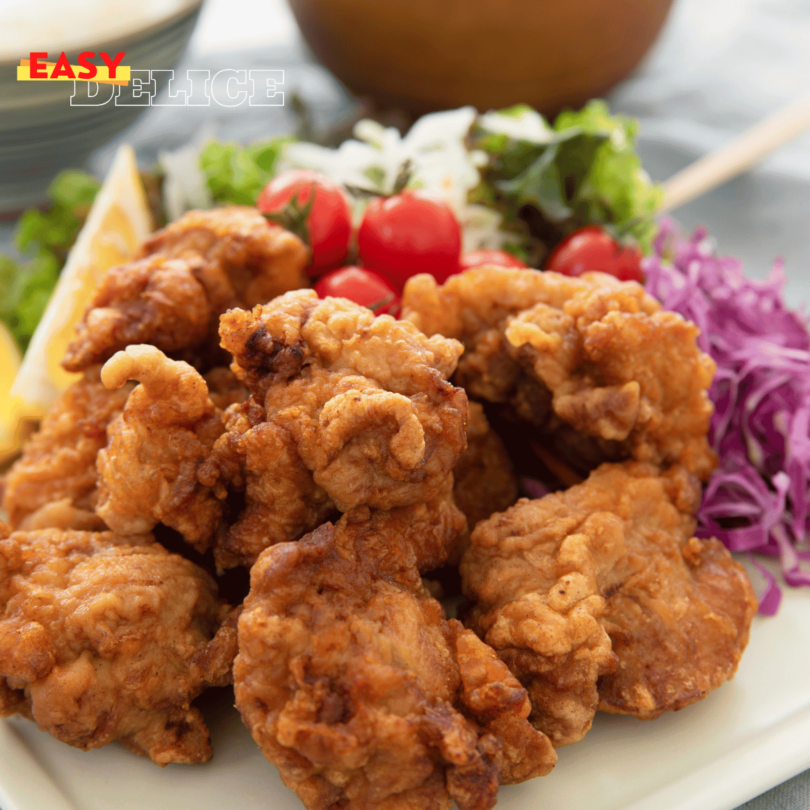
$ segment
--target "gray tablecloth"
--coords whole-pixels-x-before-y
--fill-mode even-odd
[[[641,119],[640,151],[652,178],[661,182],[709,150],[724,143],[778,107],[810,91],[810,4],[802,0],[678,0],[660,41],[639,71],[610,96],[613,108]],[[789,300],[794,306],[810,298],[810,140],[808,133],[764,162],[761,167],[677,211],[677,218],[687,227],[705,223],[716,238],[721,251],[742,258],[749,273],[763,277],[777,255],[786,259]],[[247,141],[293,130],[298,122],[289,104],[284,107],[154,107],[116,141],[92,157],[93,169],[104,171],[121,139],[134,143],[141,163],[149,166],[161,149],[174,148],[205,132],[220,139]],[[336,81],[311,59],[287,15],[279,25],[273,43],[261,49],[212,50],[210,32],[217,24],[208,19],[207,38],[198,36],[178,72],[182,75],[187,68],[285,69],[287,93],[297,92],[313,113],[315,128],[325,130],[352,116],[352,102]],[[810,770],[743,806],[748,810],[804,810],[810,806]],[[229,7],[235,16],[251,0],[231,0]]]

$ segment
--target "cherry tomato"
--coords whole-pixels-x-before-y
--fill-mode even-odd
[[[630,280],[643,282],[644,278],[641,268],[641,252],[634,248],[624,247],[618,243],[607,233],[597,226],[587,226],[571,234],[556,247],[547,261],[545,269],[554,271],[570,276],[579,276],[588,271],[600,271],[611,275],[620,280]]]
[[[384,314],[397,314],[401,302],[398,293],[387,279],[375,272],[366,268],[349,266],[326,274],[316,282],[314,289],[321,298],[328,296],[345,298],[369,308],[377,315]]]
[[[375,199],[368,205],[358,232],[358,249],[362,263],[376,269],[401,289],[409,277],[419,273],[431,273],[442,283],[448,276],[458,272],[461,247],[461,228],[452,210],[441,200],[418,191],[406,191],[393,197]]]
[[[464,270],[485,265],[493,265],[510,268],[526,268],[529,266],[512,254],[506,251],[493,249],[481,249],[465,254],[461,259],[461,268]]]
[[[352,230],[350,201],[343,189],[322,173],[306,170],[291,170],[279,175],[269,182],[258,197],[257,207],[264,213],[279,215],[281,224],[301,234],[296,226],[296,218],[303,219],[300,215],[310,201],[310,196],[315,193],[306,221],[312,258],[307,270],[310,276],[314,277],[329,269],[340,265],[347,256]]]

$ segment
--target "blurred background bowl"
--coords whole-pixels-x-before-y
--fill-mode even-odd
[[[655,41],[673,0],[422,0],[288,0],[302,32],[313,52],[353,93],[417,113],[472,104],[481,111],[525,102],[550,115],[566,107],[578,107],[591,98],[600,96],[631,72]]]
[[[73,82],[18,82],[15,75],[19,59],[0,62],[0,211],[9,214],[44,200],[46,189],[57,173],[63,169],[82,167],[91,153],[123,130],[146,110],[149,106],[117,106],[114,99],[101,106],[70,106]],[[94,42],[66,51],[70,64],[77,65],[78,54],[85,50],[111,53],[126,52],[122,63],[134,69],[173,69],[181,58],[195,26],[203,0],[189,0],[167,16],[134,31],[99,42]],[[56,61],[59,46],[48,50],[48,61]],[[86,97],[87,83],[78,81],[76,91]],[[103,64],[98,58],[92,61],[99,65]],[[165,82],[157,86],[159,93]]]

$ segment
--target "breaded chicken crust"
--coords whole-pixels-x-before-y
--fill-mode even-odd
[[[197,471],[210,454],[215,442],[224,431],[220,413],[210,399],[207,384],[201,375],[186,362],[170,360],[154,346],[138,345],[117,353],[102,367],[101,380],[110,389],[119,388],[131,380],[140,382],[130,395],[122,412],[108,427],[109,441],[98,453],[99,487],[97,513],[112,530],[133,534],[148,532],[159,522],[176,530],[199,551],[206,551],[223,518],[223,503],[197,480]]]
[[[467,426],[467,447],[453,470],[454,480],[453,494],[456,504],[466,516],[470,531],[479,522],[496,512],[503,512],[516,501],[518,496],[518,481],[507,452],[501,440],[489,425],[482,407],[478,402],[469,401],[469,420]]]
[[[112,393],[101,383],[99,367],[92,367],[85,372],[83,378],[72,384],[59,396],[43,419],[38,431],[24,446],[22,455],[6,474],[2,506],[13,529],[67,528],[103,530],[104,524],[95,513],[97,498],[97,454],[107,443],[107,426],[120,414],[133,387],[128,383]]]
[[[532,719],[558,746],[574,742],[586,734],[597,708],[649,718],[694,702],[733,676],[747,642],[757,603],[745,571],[718,541],[692,538],[700,492],[698,481],[678,465],[661,474],[655,466],[631,462],[620,465],[603,464],[583,483],[534,501],[522,499],[513,508],[478,525],[460,567],[465,594],[475,603],[470,615],[471,626],[494,648],[529,691],[533,706]]]
[[[147,239],[136,261],[110,269],[103,277],[61,365],[69,371],[81,371],[93,364],[104,362],[116,352],[134,344],[149,343],[169,354],[207,366],[206,357],[216,354],[216,335],[219,316],[231,307],[249,307],[266,302],[284,292],[308,285],[304,268],[308,260],[308,250],[297,236],[267,221],[255,208],[233,206],[206,211],[192,211]]]
[[[296,543],[279,544],[265,551],[251,571],[251,591],[239,624],[239,651],[234,670],[237,705],[256,742],[309,810],[340,807],[351,810],[445,810],[454,800],[461,810],[487,810],[495,804],[498,785],[547,774],[557,759],[549,740],[526,721],[530,709],[526,692],[490,648],[456,621],[445,622],[441,607],[423,589],[418,570],[442,563],[465,521],[448,500],[436,503],[373,513],[363,507],[344,515],[336,525],[327,523]]]
[[[226,429],[198,478],[225,498],[230,491],[245,492],[245,509],[216,551],[221,567],[252,563],[264,547],[296,538],[316,527],[334,508],[344,512],[361,505],[384,510],[427,501],[452,488],[452,470],[466,446],[467,400],[464,392],[448,383],[462,348],[458,342],[438,337],[428,338],[415,328],[341,298],[320,299],[312,290],[298,290],[251,311],[231,310],[221,318],[222,346],[234,355],[233,370],[252,392],[251,401],[230,407],[226,415]]]
[[[23,714],[60,741],[87,751],[117,740],[158,764],[205,762],[212,754],[203,715],[190,703],[206,686],[229,684],[236,645],[235,621],[227,622],[232,609],[217,597],[215,582],[202,570],[153,542],[151,537],[47,529],[34,532],[0,532],[0,666],[0,715]]]
[[[245,206],[226,206],[220,208],[190,211],[166,227],[154,233],[143,245],[140,252],[141,256],[158,254],[171,258],[191,259],[202,258],[207,266],[202,278],[209,298],[218,311],[218,315],[233,306],[250,307],[268,302],[282,293],[308,286],[308,278],[304,270],[309,260],[309,250],[297,236],[266,219],[256,208]]]
[[[621,282],[603,273],[587,273],[577,279],[550,272],[484,266],[451,277],[441,287],[431,275],[418,275],[408,280],[403,297],[403,316],[427,333],[460,339],[466,348],[455,379],[474,397],[496,403],[508,403],[520,417],[535,426],[556,450],[574,444],[571,455],[589,454],[600,460],[628,458],[659,464],[679,463],[705,481],[717,463],[706,438],[713,407],[707,393],[716,364],[696,347],[697,327],[673,312],[667,312],[635,282]],[[579,448],[570,430],[591,438],[595,448]]]

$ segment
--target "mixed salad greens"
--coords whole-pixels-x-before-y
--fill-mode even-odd
[[[86,218],[101,183],[86,172],[66,171],[57,176],[48,189],[49,206],[44,212],[37,209],[28,210],[19,218],[13,242],[24,259],[18,260],[0,254],[0,318],[8,327],[22,350],[26,348],[47,304],[68,254]]]
[[[486,152],[489,159],[483,174],[483,182],[474,193],[480,201],[498,207],[515,231],[526,235],[520,247],[540,243],[541,250],[552,247],[566,236],[587,225],[599,225],[620,241],[630,238],[640,244],[645,253],[649,253],[656,230],[654,215],[661,200],[661,190],[651,183],[635,150],[637,122],[628,116],[611,116],[604,101],[594,100],[577,112],[567,111],[559,114],[552,127],[535,111],[525,104],[481,116],[475,124],[472,135],[473,144]]]
[[[610,115],[604,101],[593,101],[577,112],[562,112],[552,125],[528,106],[479,115],[471,107],[422,117],[405,135],[367,119],[356,124],[355,135],[336,150],[284,136],[249,145],[211,141],[201,147],[161,156],[161,165],[151,174],[163,184],[163,207],[171,220],[188,208],[225,204],[254,205],[261,190],[277,172],[291,168],[319,169],[350,189],[390,195],[406,161],[409,166],[407,188],[434,192],[447,202],[462,225],[465,252],[482,248],[504,248],[537,267],[552,248],[566,236],[586,224],[601,224],[618,238],[637,242],[648,253],[656,229],[654,214],[661,194],[643,170],[635,149],[636,121],[627,117]],[[84,172],[66,172],[57,177],[49,191],[49,208],[24,212],[14,239],[24,261],[0,256],[0,317],[25,349],[100,183]],[[358,217],[369,201],[370,194],[351,194]]]
[[[199,169],[203,174],[213,202],[224,204],[254,205],[261,191],[275,174],[275,168],[281,152],[286,144],[294,141],[293,137],[282,137],[245,146],[237,144],[209,141],[199,154]]]
[[[631,256],[647,255],[637,276],[664,306],[696,322],[701,329],[700,346],[716,360],[718,371],[710,395],[716,405],[710,434],[721,465],[707,487],[698,517],[700,534],[719,536],[732,551],[754,551],[779,557],[787,584],[810,585],[800,563],[810,560],[806,537],[810,527],[810,338],[807,321],[783,304],[781,267],[777,266],[765,284],[746,279],[738,262],[715,254],[703,229],[683,239],[670,221],[655,219],[662,194],[645,173],[635,149],[636,121],[610,114],[604,102],[594,100],[577,112],[563,112],[552,124],[526,105],[480,115],[470,107],[422,117],[405,135],[372,121],[357,122],[353,137],[334,149],[285,137],[247,146],[214,141],[165,155],[150,182],[162,181],[163,195],[155,213],[166,211],[172,220],[187,208],[225,204],[255,204],[274,176],[293,169],[324,172],[346,198],[346,216],[358,223],[386,195],[423,190],[441,198],[459,223],[464,256],[497,252],[534,267],[552,267],[562,248],[584,232],[608,234],[608,245],[621,245]],[[26,257],[22,263],[0,256],[0,315],[25,349],[99,184],[90,176],[74,171],[58,176],[50,191],[51,206],[44,212],[25,212],[16,233],[16,246]],[[399,288],[391,274],[365,293],[378,299],[388,312]],[[761,599],[761,612],[771,614],[778,608],[780,593],[774,578],[760,565],[770,585]],[[358,284],[357,278],[347,277],[342,284]]]

